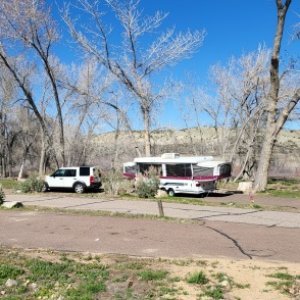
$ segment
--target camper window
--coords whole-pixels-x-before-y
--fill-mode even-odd
[[[161,174],[162,170],[161,172],[161,165],[155,164],[139,163],[138,166],[139,168],[139,172],[142,174],[144,174],[148,172],[151,167],[155,169],[156,169],[157,173],[160,174]]]
[[[198,165],[193,165],[193,174],[195,177],[200,176],[213,176],[213,170],[214,170],[213,168],[197,166]]]
[[[135,174],[136,172],[136,166],[134,165],[132,166],[125,166],[125,173],[131,174]]]
[[[176,165],[167,164],[166,167],[167,176],[174,176],[187,177],[191,177],[192,175],[191,169],[191,165],[189,164],[174,164]]]
[[[223,176],[230,177],[231,175],[231,165],[229,164],[225,164],[221,165],[220,170],[220,174],[218,175]]]

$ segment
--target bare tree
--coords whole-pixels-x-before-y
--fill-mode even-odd
[[[16,160],[16,165],[20,165],[19,166],[18,180],[22,179],[25,172],[26,164],[31,168],[37,168],[36,159],[39,155],[40,143],[39,141],[40,131],[39,125],[34,114],[29,108],[20,107],[16,107],[14,113],[15,125],[19,130],[18,140],[16,145],[14,148],[16,153],[15,154],[19,153],[19,158],[17,162]]]
[[[10,72],[0,62],[0,133],[1,131],[0,140],[0,168],[2,177],[13,176],[13,168],[20,165],[20,170],[19,175],[22,177],[24,166],[29,156],[35,155],[34,159],[36,162],[36,150],[39,145],[37,138],[39,132],[38,128],[38,124],[35,117],[31,116],[27,108],[17,106],[15,100],[17,96],[17,87]]]
[[[83,28],[85,33],[79,30],[80,24],[71,19],[69,11],[65,9],[64,18],[74,38],[86,53],[96,58],[99,64],[104,66],[117,78],[136,100],[138,104],[142,115],[144,127],[145,155],[151,155],[151,142],[150,138],[151,122],[151,115],[154,104],[161,100],[160,95],[157,91],[158,87],[153,85],[152,76],[165,67],[175,63],[192,54],[202,43],[204,36],[204,31],[199,31],[175,34],[174,28],[163,33],[148,46],[142,47],[143,44],[142,39],[147,34],[152,33],[159,28],[161,24],[167,15],[157,11],[153,16],[143,16],[142,11],[138,7],[140,0],[129,0],[121,1],[107,0],[105,1],[113,11],[123,30],[122,37],[122,41],[119,45],[114,46],[111,41],[110,36],[111,29],[104,25],[103,18],[103,11],[100,7],[101,1],[77,0],[78,9],[87,13],[92,19],[92,28],[85,24],[80,28]]]
[[[72,149],[71,154],[69,157],[69,162],[79,160],[82,164],[84,160],[84,153],[86,153],[86,148],[91,146],[93,142],[91,138],[95,131],[101,131],[103,127],[107,127],[111,128],[115,131],[114,146],[112,165],[114,168],[114,163],[118,155],[118,141],[120,130],[124,128],[133,136],[132,131],[126,111],[125,101],[123,100],[122,107],[119,103],[123,96],[119,88],[119,84],[116,83],[114,77],[107,69],[100,65],[93,59],[88,59],[81,64],[73,67],[71,71],[73,75],[68,76],[68,80],[65,84],[65,88],[69,90],[72,96],[69,102],[70,104],[68,115],[73,116],[75,112],[78,117],[76,122],[71,116],[73,128],[72,132],[69,136],[69,148]],[[78,145],[78,139],[80,137],[86,141]],[[82,132],[88,133],[84,138]]]
[[[277,137],[292,112],[300,100],[300,90],[299,86],[292,85],[288,84],[288,91],[283,88],[283,82],[289,74],[286,71],[281,74],[279,69],[280,65],[280,53],[286,16],[292,0],[275,0],[277,9],[277,22],[272,53],[270,67],[270,89],[266,99],[265,108],[266,115],[267,117],[266,128],[257,170],[255,180],[255,191],[261,191],[266,190],[268,174],[272,152]]]
[[[188,105],[190,116],[194,110],[193,119],[196,119],[197,127],[200,127],[200,116],[208,115],[215,132],[215,138],[210,137],[210,141],[214,149],[213,153],[218,155],[234,163],[240,169],[236,177],[253,178],[254,173],[257,161],[257,155],[261,140],[261,127],[265,124],[263,112],[263,105],[268,85],[268,75],[267,68],[270,55],[270,51],[260,46],[256,51],[237,57],[232,57],[225,66],[215,65],[211,67],[210,72],[211,82],[204,88],[193,85],[191,89]],[[203,132],[199,132],[200,140]]]
[[[51,48],[58,38],[54,23],[42,0],[32,2],[29,0],[6,0],[1,2],[0,7],[0,15],[1,13],[0,23],[2,30],[0,40],[1,47],[0,52],[0,57],[7,68],[12,74],[25,96],[26,100],[35,113],[49,142],[49,134],[47,131],[45,123],[39,111],[33,95],[25,78],[21,76],[18,65],[14,63],[13,57],[8,57],[8,48],[13,47],[23,52],[23,59],[33,60],[33,53],[37,58],[37,64],[42,63],[45,73],[48,77],[51,84],[52,93],[56,106],[59,123],[60,139],[60,151],[62,163],[65,164],[64,143],[64,132],[62,111],[59,96],[58,80],[57,75],[55,61],[51,55]],[[34,52],[26,53],[31,50]]]
[[[7,174],[8,165],[7,167],[7,158],[11,156],[8,152],[8,146],[7,148],[8,142],[8,116],[11,109],[11,104],[15,91],[15,87],[9,73],[0,62],[0,176],[5,177]]]

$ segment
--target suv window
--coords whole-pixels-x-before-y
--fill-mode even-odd
[[[76,175],[76,169],[66,169],[64,175],[64,177],[75,177]]]
[[[80,176],[89,176],[90,174],[90,167],[80,167]]]
[[[53,175],[53,176],[62,177],[75,177],[76,175],[76,169],[60,169],[56,171]]]
[[[62,169],[60,169],[56,171],[53,175],[54,176],[60,176],[58,177],[64,176],[64,171],[66,170]]]

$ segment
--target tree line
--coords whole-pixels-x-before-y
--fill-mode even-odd
[[[181,97],[179,106],[183,104],[184,95],[188,95],[187,102],[190,112],[182,117],[187,125],[191,116],[197,121],[198,135],[202,136],[200,117],[204,114],[211,120],[219,141],[219,155],[241,166],[236,178],[247,177],[255,179],[255,190],[265,190],[271,157],[278,135],[288,119],[299,119],[297,109],[300,98],[300,81],[298,61],[292,58],[286,62],[281,58],[281,47],[285,21],[292,0],[274,0],[277,10],[277,22],[272,50],[260,45],[256,51],[231,59],[226,65],[215,65],[210,68],[212,82],[209,89],[196,82],[182,83],[169,81],[159,82],[155,79],[165,68],[193,55],[205,41],[205,30],[178,32],[173,29],[162,30],[162,23],[168,15],[161,12],[148,16],[144,14],[139,0],[93,0],[76,0],[59,7],[60,21],[54,18],[52,9],[43,0],[3,0],[0,4],[0,165],[1,177],[12,176],[14,166],[18,165],[20,178],[27,162],[38,164],[39,176],[43,175],[47,168],[89,163],[94,139],[101,128],[110,128],[114,133],[114,148],[110,166],[114,168],[119,149],[118,138],[121,130],[126,130],[133,137],[132,125],[133,119],[127,112],[135,106],[143,123],[144,146],[136,145],[134,156],[153,154],[151,134],[157,110],[166,98]],[[70,45],[78,59],[78,64],[66,64],[57,48],[66,46],[60,32],[67,29],[72,39]],[[120,27],[120,35],[118,39],[112,36],[113,28],[107,21],[106,14],[113,14]],[[295,44],[299,36],[299,26],[295,24]],[[200,147],[192,150],[196,154],[204,154]]]

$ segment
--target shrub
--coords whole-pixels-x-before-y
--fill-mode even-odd
[[[102,175],[102,186],[104,190],[104,192],[110,195],[122,195],[130,193],[133,189],[132,182],[126,179],[124,179],[122,173],[113,169]]]
[[[2,205],[5,200],[5,194],[2,188],[2,185],[0,185],[0,205]]]
[[[136,182],[136,191],[139,197],[144,198],[154,197],[156,194],[159,187],[159,170],[156,169],[151,167],[144,175],[138,175]]]
[[[26,193],[31,192],[41,192],[44,184],[43,180],[42,180],[34,176],[27,179],[23,182],[20,184],[20,188],[22,192]]]

